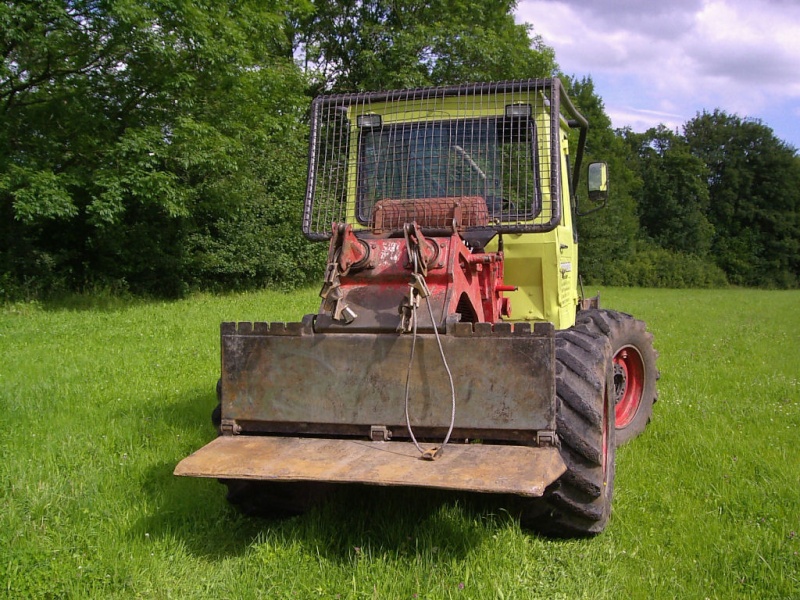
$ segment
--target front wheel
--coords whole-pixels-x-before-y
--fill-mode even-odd
[[[546,492],[542,499],[527,502],[521,516],[521,524],[558,537],[579,537],[597,534],[605,528],[611,513],[615,468],[615,432],[611,377],[611,354],[608,339],[581,326],[556,333],[556,432],[560,442],[560,452],[568,470]]]
[[[613,394],[616,424],[616,445],[624,444],[643,432],[651,418],[654,404],[657,399],[656,383],[659,377],[656,362],[658,355],[653,346],[653,335],[646,331],[645,323],[627,314],[615,311],[594,309],[583,311],[578,315],[578,323],[592,331],[607,337],[611,345],[613,360]]]

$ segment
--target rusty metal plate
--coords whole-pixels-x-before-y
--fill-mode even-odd
[[[305,426],[311,423],[352,427],[378,425],[405,430],[404,393],[412,339],[410,335],[353,333],[313,333],[305,324],[225,323],[222,329],[222,418],[248,423],[276,424],[274,430],[265,425],[254,430],[280,432],[313,431]],[[456,388],[456,429],[511,431],[555,430],[555,386],[554,341],[551,327],[545,332],[532,332],[529,325],[517,332],[508,324],[480,327],[465,323],[452,334],[440,336]],[[431,334],[418,335],[411,377],[409,411],[413,427],[447,428],[451,417],[451,391],[435,337]],[[280,425],[288,422],[302,425],[293,430]],[[500,435],[482,439],[508,439]]]
[[[532,497],[541,496],[547,487],[567,470],[557,448],[545,448],[473,444],[449,444],[436,461],[424,461],[412,443],[257,436],[221,436],[179,463],[174,475],[215,478],[290,481],[306,480],[337,483],[358,483],[389,486],[408,486],[495,493],[508,493]]]

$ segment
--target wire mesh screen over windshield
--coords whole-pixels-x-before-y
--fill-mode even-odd
[[[488,214],[506,221],[531,220],[541,210],[541,192],[536,184],[535,125],[531,118],[492,118],[440,121],[394,125],[362,130],[360,134],[358,184],[358,218],[361,223],[370,223],[375,204],[382,200],[426,199],[437,200],[448,198],[482,197],[487,205]]]
[[[381,232],[400,230],[405,222],[416,221],[424,228],[442,229],[451,227],[454,217],[462,229],[482,229],[500,231],[540,231],[552,229],[560,218],[557,145],[552,142],[558,131],[558,98],[551,80],[528,81],[322,97],[313,102],[309,174],[303,230],[312,238],[329,237],[333,222],[347,222]]]

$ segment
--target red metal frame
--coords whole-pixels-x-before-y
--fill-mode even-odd
[[[337,261],[339,272],[339,287],[345,299],[357,297],[360,310],[395,311],[409,294],[409,282],[414,271],[413,256],[416,247],[424,263],[425,279],[431,294],[429,299],[438,322],[433,325],[441,329],[449,315],[460,311],[462,321],[494,323],[511,314],[510,300],[502,294],[516,289],[503,283],[504,260],[502,252],[473,252],[456,231],[447,236],[424,236],[416,223],[411,223],[404,238],[368,233],[355,235],[350,226],[335,226],[329,253],[329,262]]]

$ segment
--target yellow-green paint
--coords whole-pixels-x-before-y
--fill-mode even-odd
[[[565,329],[574,325],[578,302],[577,275],[578,248],[573,233],[572,196],[568,179],[567,163],[569,159],[568,130],[564,120],[559,119],[561,126],[555,137],[559,146],[561,197],[561,220],[555,229],[544,233],[504,234],[505,284],[518,286],[518,291],[506,293],[511,302],[511,316],[508,320],[514,322],[552,322],[557,329]],[[485,96],[446,97],[351,106],[348,110],[352,141],[358,140],[357,117],[363,114],[380,114],[384,124],[411,123],[415,122],[502,116],[509,101],[503,94]],[[539,179],[543,207],[551,202],[551,124],[550,105],[539,90],[524,94],[514,94],[512,103],[531,104],[536,122],[539,166]],[[349,150],[347,220],[356,229],[366,228],[356,218],[358,143],[351,143]],[[532,220],[520,223],[547,223],[549,215],[541,214]],[[497,251],[498,235],[487,246],[487,251]]]
[[[575,241],[571,203],[571,192],[567,175],[567,163],[569,159],[568,132],[563,127],[558,134],[561,158],[562,214],[560,222],[556,228],[546,233],[505,234],[503,238],[505,262],[505,283],[519,287],[517,291],[505,294],[511,300],[511,321],[550,322],[558,329],[565,329],[574,325],[579,296],[577,286],[578,245]],[[498,247],[498,237],[487,246],[488,251],[496,251]]]
[[[541,90],[532,91],[510,94],[490,94],[479,96],[437,97],[404,101],[400,100],[352,105],[348,108],[351,141],[349,151],[346,221],[356,230],[369,228],[357,220],[357,213],[359,137],[358,117],[362,115],[380,115],[385,125],[505,116],[505,107],[511,104],[531,104],[537,132],[537,148],[539,164],[539,186],[543,205],[550,203],[550,187],[551,135],[549,103]],[[530,220],[517,222],[521,224],[547,223],[549,219],[547,215],[541,214]]]

